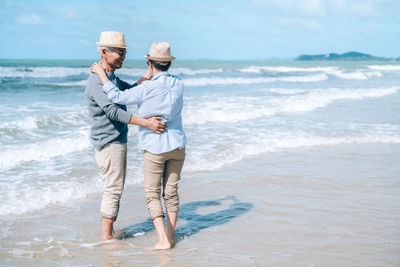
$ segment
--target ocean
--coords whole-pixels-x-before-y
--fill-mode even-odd
[[[184,172],[189,177],[191,172],[214,170],[252,156],[280,151],[299,151],[314,147],[333,147],[345,144],[400,144],[400,64],[396,62],[347,62],[253,61],[219,61],[205,60],[177,61],[171,66],[170,73],[181,76],[185,85],[183,122],[188,141]],[[92,60],[0,60],[0,216],[21,215],[40,211],[51,205],[62,206],[72,201],[84,198],[91,194],[102,192],[102,184],[89,139],[89,117],[84,95],[86,81]],[[129,126],[127,185],[141,184],[143,180],[142,155],[138,148],[137,126]],[[124,67],[115,72],[120,78],[131,83],[139,79],[146,69],[145,61],[125,61]],[[133,115],[138,111],[135,106],[128,106]]]
[[[94,149],[89,140],[90,127],[84,91],[92,60],[2,60],[0,66],[0,266],[250,266],[259,264],[263,266],[400,266],[400,209],[398,204],[400,200],[400,63],[387,61],[373,62],[330,62],[277,60],[261,61],[214,61],[210,60],[174,61],[170,72],[181,77],[185,85],[183,123],[188,141],[186,151],[187,155],[179,186],[180,206],[176,235],[177,243],[172,250],[160,252],[146,249],[155,243],[157,237],[146,209],[143,188],[142,153],[138,150],[137,126],[129,126],[128,173],[119,215],[114,228],[128,233],[128,238],[109,242],[100,242],[100,207],[102,188],[100,173],[94,158]],[[132,84],[146,71],[145,60],[128,61],[115,73]],[[138,111],[135,106],[128,106],[133,115]]]

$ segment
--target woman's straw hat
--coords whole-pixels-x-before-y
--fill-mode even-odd
[[[97,46],[109,47],[124,48],[126,49],[127,48],[125,42],[124,34],[120,32],[107,31],[101,33],[99,42],[96,42]]]
[[[151,47],[149,52],[144,58],[151,60],[164,62],[162,61],[171,61],[177,58],[173,57],[172,55],[171,57],[170,46],[168,42],[154,42]]]

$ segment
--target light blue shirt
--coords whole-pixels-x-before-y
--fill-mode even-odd
[[[167,124],[167,131],[161,134],[158,134],[144,127],[139,127],[139,138],[140,148],[155,154],[165,153],[173,150],[177,148],[181,149],[185,147],[186,143],[186,137],[182,127],[182,120],[181,113],[183,105],[183,94],[184,88],[183,81],[177,76],[171,75],[167,72],[160,72],[151,79],[124,91],[120,90],[110,81],[103,85],[103,90],[111,101],[118,104],[125,105],[138,104],[138,117],[147,118],[154,116],[162,116]]]

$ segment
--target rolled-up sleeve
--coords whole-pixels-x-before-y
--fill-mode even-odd
[[[127,124],[128,124],[130,120],[131,114],[120,107],[108,99],[106,95],[101,90],[101,85],[95,85],[92,89],[93,93],[90,98],[91,99],[96,103],[101,110],[103,110],[107,117],[112,120],[121,122]]]
[[[109,81],[103,85],[103,90],[107,95],[108,98],[114,103],[125,105],[139,104],[143,102],[145,97],[146,87],[142,84],[138,85],[126,90],[122,91],[117,88],[111,81]]]

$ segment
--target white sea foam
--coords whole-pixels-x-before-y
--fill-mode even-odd
[[[206,74],[213,73],[222,73],[223,71],[223,69],[222,68],[212,69],[199,69],[181,68],[171,68],[170,73],[176,75],[183,75],[181,74],[188,75]]]
[[[185,171],[197,171],[215,169],[221,168],[222,166],[239,161],[246,157],[269,152],[276,152],[283,149],[295,149],[305,147],[325,146],[353,144],[400,144],[400,135],[392,131],[385,132],[380,130],[382,126],[378,125],[375,127],[371,125],[369,131],[365,133],[355,134],[351,134],[343,136],[326,136],[308,132],[296,130],[283,132],[275,130],[249,129],[241,131],[240,136],[247,142],[235,142],[235,140],[223,139],[223,138],[215,140],[200,150],[196,149],[187,152],[187,157],[184,168]],[[356,128],[359,126],[355,125],[352,127]]]
[[[79,171],[74,174],[69,173],[66,180],[62,170],[56,168],[52,170],[49,166],[55,166],[50,163],[44,168],[39,168],[35,170],[35,174],[31,174],[27,177],[23,174],[11,177],[6,181],[0,181],[0,191],[3,198],[0,204],[0,216],[12,214],[21,214],[38,210],[44,208],[50,204],[58,204],[71,205],[71,200],[82,198],[94,193],[102,192],[103,186],[98,169],[93,173],[94,175],[89,177]],[[126,181],[126,185],[138,184],[143,182],[143,174],[137,160],[135,160],[136,166],[128,165],[128,178]],[[84,168],[82,163],[76,163],[75,168]],[[69,170],[71,167],[66,168],[67,162],[63,167]],[[90,156],[93,157],[92,153]]]
[[[12,77],[13,78],[27,78],[25,77],[34,78],[44,78],[63,77],[89,74],[89,68],[82,68],[60,67],[0,67],[0,78]]]
[[[382,76],[382,73],[378,71],[372,72],[366,72],[362,70],[358,70],[351,72],[346,72],[345,70],[338,67],[299,67],[277,66],[252,66],[243,69],[239,69],[240,72],[253,73],[260,73],[264,71],[269,72],[279,72],[283,73],[294,72],[312,72],[319,73],[317,72],[334,75],[340,78],[345,79],[350,79],[365,80],[369,78],[378,78]],[[378,67],[376,70],[380,70]]]
[[[226,78],[215,77],[205,78],[206,77],[200,78],[190,78],[183,81],[186,86],[195,86],[218,85],[225,85],[256,84],[278,82],[300,82],[305,83],[318,82],[323,81],[328,79],[328,76],[325,74],[314,74],[316,75],[298,76],[294,76],[272,77],[263,77],[243,78],[245,77],[233,78],[234,77]]]
[[[69,82],[53,83],[46,83],[51,85],[53,84],[59,86],[73,87],[76,86],[81,87],[85,87],[87,83],[87,80],[79,80],[81,81]]]
[[[122,67],[124,68],[118,69],[115,72],[115,73],[118,77],[118,75],[135,76],[141,77],[142,76],[146,73],[147,69],[148,68],[128,68]]]
[[[222,68],[210,69],[197,69],[178,67],[171,67],[169,71],[169,73],[173,74],[174,75],[183,75],[181,74],[188,75],[208,74],[211,73],[222,73],[223,69]],[[143,76],[147,70],[147,68],[121,68],[123,69],[119,69],[114,72],[118,75],[137,76]]]
[[[370,65],[366,67],[370,68],[369,69],[385,71],[399,71],[400,69],[400,65]]]
[[[0,204],[0,215],[21,214],[41,209],[50,204],[63,203],[84,197],[91,193],[100,192],[102,188],[101,180],[97,179],[83,180],[78,183],[72,176],[71,180],[63,181],[59,181],[56,183],[49,181],[42,181],[38,183],[34,183],[31,181],[26,181],[25,183],[12,186],[3,187],[3,190],[7,189],[7,191],[2,193],[6,196],[6,200]]]
[[[324,107],[335,101],[344,100],[353,100],[367,98],[376,98],[396,93],[400,91],[400,87],[391,87],[387,88],[377,88],[373,89],[363,88],[356,89],[352,88],[328,88],[314,89],[307,92],[293,95],[289,94],[287,96],[269,97],[237,97],[233,99],[230,96],[210,99],[206,97],[192,99],[188,98],[186,101],[186,105],[183,111],[184,125],[199,125],[207,123],[220,122],[234,122],[258,119],[258,118],[274,116],[278,114],[286,114],[308,112]],[[282,92],[287,89],[281,89]]]
[[[338,70],[339,71],[331,71],[326,73],[331,74],[343,79],[349,79],[362,80],[366,80],[370,78],[378,78],[382,77],[383,74],[381,72],[377,71],[371,71],[367,72],[358,70],[359,71],[351,72],[346,72]]]
[[[286,95],[291,95],[305,93],[308,91],[305,89],[297,89],[279,88],[268,88],[270,89],[265,89],[264,91],[276,93]]]
[[[249,66],[251,67],[240,69],[239,70],[240,72],[253,73],[261,73],[262,71],[275,72],[327,72],[336,71],[340,69],[337,67],[299,67],[279,66]]]
[[[13,111],[22,112],[29,114],[33,114],[36,112],[46,110],[46,115],[27,116],[19,120],[15,118],[11,121],[6,121],[0,124],[0,130],[9,129],[13,129],[21,131],[27,131],[33,133],[30,131],[42,128],[51,128],[55,125],[64,126],[75,126],[77,127],[82,126],[82,119],[85,119],[88,115],[87,110],[83,110],[80,106],[75,106],[69,107],[66,111],[62,108],[58,107],[41,107],[37,110],[33,105],[30,107],[15,107]],[[75,111],[70,111],[70,109],[74,109],[75,107]]]
[[[89,140],[89,127],[82,127],[70,135],[75,137],[60,138],[56,138],[31,144],[12,146],[3,146],[0,151],[0,169],[4,169],[14,167],[24,162],[33,161],[47,161],[55,157],[64,155],[86,149],[91,146]]]
[[[29,116],[21,120],[16,120],[8,122],[4,122],[0,124],[0,129],[4,129],[17,128],[26,130],[30,130],[37,129],[38,127],[37,122],[37,118],[33,116]]]

